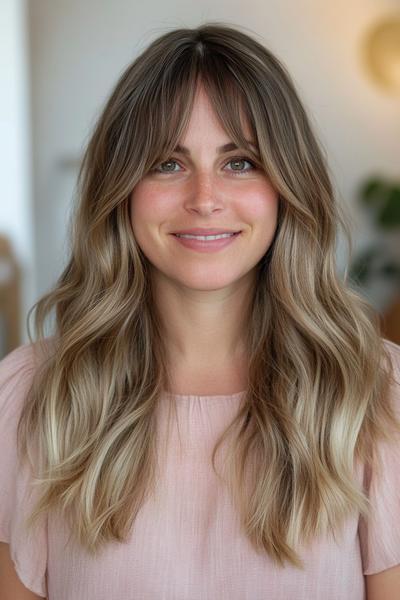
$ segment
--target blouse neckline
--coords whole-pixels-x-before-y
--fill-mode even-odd
[[[242,390],[242,391],[231,394],[206,395],[188,394],[177,394],[169,392],[164,392],[168,397],[177,399],[178,400],[197,400],[204,401],[211,400],[234,399],[239,398],[246,393],[246,390]]]

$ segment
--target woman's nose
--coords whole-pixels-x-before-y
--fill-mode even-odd
[[[217,183],[213,174],[202,172],[192,176],[185,199],[185,208],[188,210],[193,210],[202,214],[207,214],[222,207],[223,205],[221,187]]]

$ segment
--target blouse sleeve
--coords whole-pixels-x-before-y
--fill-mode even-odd
[[[16,438],[17,426],[25,398],[29,389],[34,371],[34,354],[31,345],[25,345],[15,350],[0,362],[0,541],[10,544],[10,554],[18,577],[27,588],[40,596],[47,597],[46,573],[47,561],[47,519],[43,519],[32,529],[28,531],[24,529],[24,522],[37,498],[32,491],[30,471],[27,466],[18,463]]]
[[[372,512],[368,520],[360,517],[359,526],[359,537],[364,576],[374,574],[400,564],[400,435],[396,434],[391,442],[380,442],[377,448],[377,457],[380,468],[379,476],[370,470],[364,480],[368,482],[366,490],[371,504]],[[391,386],[389,401],[393,403],[398,420],[400,421],[400,346],[388,341],[383,340],[392,358],[396,383]]]

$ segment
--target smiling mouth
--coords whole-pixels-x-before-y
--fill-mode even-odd
[[[196,240],[203,241],[212,241],[221,239],[225,239],[233,237],[238,235],[242,232],[238,231],[240,232],[227,233],[208,235],[185,234],[172,234],[179,238]]]
[[[205,236],[190,234],[172,234],[176,239],[177,243],[189,250],[201,253],[212,253],[221,251],[235,242],[236,238],[240,237],[242,232],[240,230],[239,232],[219,234]]]

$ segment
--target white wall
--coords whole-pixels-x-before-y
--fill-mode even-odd
[[[29,85],[27,65],[27,32],[26,9],[24,0],[1,0],[0,5],[0,154],[1,189],[0,210],[0,233],[8,235],[22,270],[22,315],[21,330],[22,340],[26,342],[25,322],[26,312],[35,299],[34,274],[33,233],[30,164]]]
[[[260,36],[262,41],[286,64],[315,123],[316,131],[327,151],[339,198],[351,208],[355,225],[354,238],[356,248],[370,233],[367,221],[356,205],[355,196],[359,183],[372,173],[399,177],[400,115],[399,99],[388,96],[371,83],[362,68],[360,46],[364,32],[378,17],[400,6],[397,0],[339,0],[332,2],[317,0],[217,0],[204,0],[193,4],[183,0],[143,2],[134,0],[30,0],[33,92],[35,201],[39,271],[38,288],[41,293],[55,280],[65,257],[63,246],[65,224],[76,175],[74,168],[63,168],[60,163],[65,157],[77,157],[96,115],[124,67],[153,39],[170,28],[181,26],[196,26],[205,21],[214,20],[245,26]],[[385,294],[382,288],[377,290],[376,305],[385,304]],[[338,261],[344,260],[338,247]]]

